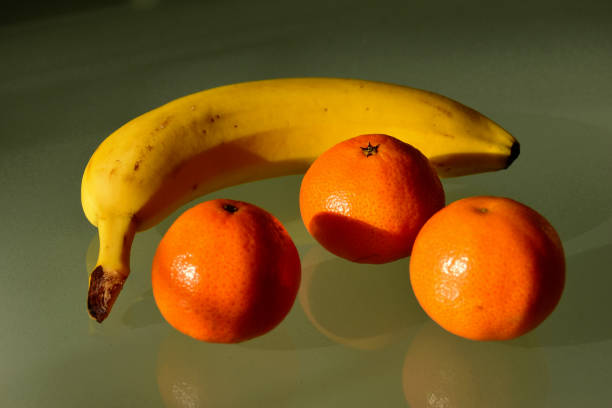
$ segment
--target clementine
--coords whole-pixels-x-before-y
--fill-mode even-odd
[[[535,328],[549,316],[560,300],[565,280],[565,260],[561,240],[552,225],[540,214],[528,206],[508,198],[487,196],[479,196],[461,199],[450,204],[429,219],[418,234],[410,261],[410,278],[415,296],[426,313],[447,331],[472,340],[504,340],[518,337]]]
[[[226,199],[217,199],[201,203],[181,214],[167,231],[160,242],[154,257],[152,268],[152,285],[154,297],[159,310],[168,323],[181,332],[202,341],[225,343],[236,343],[262,335],[276,327],[286,316],[294,303],[300,282],[301,270],[299,257],[296,247],[282,224],[270,213],[252,204]]]
[[[431,215],[444,206],[445,201],[443,188],[437,174],[425,156],[414,147],[388,135],[378,134],[367,134],[346,140],[330,148],[315,160],[305,174],[301,184],[299,201],[302,219],[308,231],[324,248],[336,255],[354,262],[374,264],[387,263],[410,255],[414,240],[420,228]]]

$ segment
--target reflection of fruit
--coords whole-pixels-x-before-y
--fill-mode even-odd
[[[180,98],[130,121],[104,140],[91,157],[83,174],[81,193],[83,209],[87,217],[98,229],[102,243],[96,266],[91,275],[88,302],[89,313],[100,323],[107,317],[130,271],[131,243],[135,232],[150,228],[180,207],[195,198],[219,189],[254,180],[303,172],[321,152],[344,139],[364,132],[386,132],[414,145],[430,158],[441,176],[452,176],[496,170],[507,167],[519,155],[518,142],[502,128],[474,110],[439,95],[406,87],[368,81],[326,78],[303,78],[260,81],[224,86]]]
[[[304,312],[314,327],[325,336],[337,343],[357,349],[370,350],[383,348],[398,339],[411,327],[427,319],[414,298],[406,272],[407,264],[405,260],[378,266],[374,272],[371,266],[351,263],[330,254],[317,244],[303,257],[303,278],[298,298]]]
[[[297,250],[287,232],[278,220],[265,210],[248,203],[224,199],[217,199],[202,203],[186,211],[173,223],[160,242],[153,261],[152,274],[153,293],[158,307],[164,318],[179,331],[201,340],[215,342],[239,342],[264,334],[281,322],[292,306],[300,283],[300,262]]]
[[[414,338],[405,357],[403,369],[403,388],[405,397],[411,408],[442,407],[449,408],[512,407],[541,406],[546,398],[548,383],[548,374],[545,362],[537,349],[525,349],[513,347],[497,342],[475,342],[452,335],[433,323],[425,323]]]
[[[518,337],[539,325],[555,309],[563,290],[565,275],[565,262],[562,244],[555,230],[545,218],[532,209],[511,199],[485,196],[462,199],[451,204],[433,216],[424,226],[417,237],[410,263],[411,282],[416,296],[424,310],[440,325],[454,334],[476,340],[500,340]]]
[[[157,360],[157,379],[159,391],[166,408],[246,407],[259,406],[286,406],[292,397],[297,383],[299,364],[294,350],[277,351],[246,348],[236,345],[223,345],[200,342],[173,331],[160,345]]]
[[[86,252],[85,265],[87,273],[88,273],[95,267],[97,255],[99,251],[99,239],[97,234],[91,237],[91,239],[88,245]]]
[[[300,210],[306,228],[321,245],[334,254],[354,262],[379,264],[396,260],[410,255],[414,240],[420,228],[431,215],[444,206],[444,192],[438,176],[426,157],[417,149],[391,136],[377,134],[357,136],[335,145],[316,159],[304,176],[300,191]]]

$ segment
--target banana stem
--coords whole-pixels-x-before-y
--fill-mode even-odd
[[[99,220],[98,227],[100,246],[97,265],[90,274],[87,304],[89,315],[99,323],[106,319],[130,272],[130,252],[135,233],[135,226],[130,216]]]

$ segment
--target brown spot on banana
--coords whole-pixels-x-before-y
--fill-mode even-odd
[[[168,126],[171,121],[172,117],[173,116],[170,116],[166,117],[160,126],[162,129]]]
[[[209,114],[207,120],[208,122],[213,123],[217,120],[218,120],[222,117],[218,114]]]

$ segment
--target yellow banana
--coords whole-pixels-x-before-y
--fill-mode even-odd
[[[180,98],[140,116],[125,124],[105,139],[90,158],[83,175],[81,193],[85,216],[99,229],[100,249],[96,267],[90,275],[88,311],[99,323],[106,318],[128,275],[131,244],[135,233],[153,226],[182,205],[201,195],[232,185],[269,177],[302,173],[324,150],[345,139],[365,133],[386,133],[417,147],[429,158],[441,177],[451,177],[506,168],[518,156],[519,146],[514,137],[492,121],[474,110],[440,95],[404,86],[362,80],[327,78],[295,78],[266,80],[229,85],[203,91]]]

